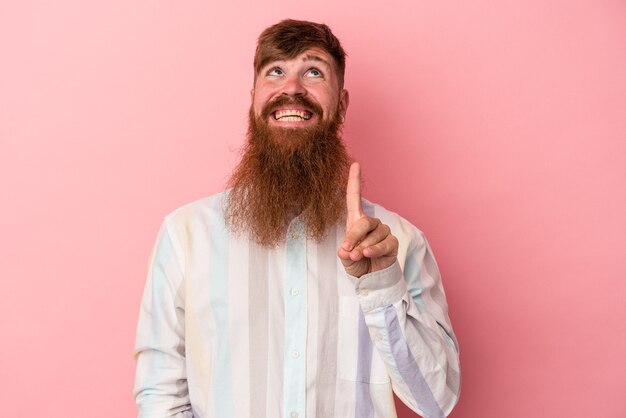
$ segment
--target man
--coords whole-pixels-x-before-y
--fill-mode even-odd
[[[343,87],[345,52],[326,25],[287,19],[265,30],[260,36],[254,60],[255,75],[247,144],[227,191],[189,204],[167,216],[159,233],[142,302],[136,344],[137,370],[135,394],[141,417],[295,418],[300,417],[396,417],[392,391],[409,407],[425,417],[444,417],[450,412],[459,397],[460,381],[457,343],[448,318],[446,300],[435,261],[422,233],[399,216],[361,198],[359,165],[351,165],[339,133],[349,104],[349,94]]]

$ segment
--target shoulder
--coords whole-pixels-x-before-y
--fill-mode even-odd
[[[208,217],[223,216],[223,203],[227,195],[228,191],[225,191],[201,198],[183,205],[174,210],[165,216],[165,224],[174,224],[187,222],[192,220],[197,221]]]
[[[171,212],[164,217],[163,226],[169,233],[182,239],[191,235],[214,229],[218,226],[221,228],[224,224],[224,201],[227,196],[228,190],[205,197],[201,198],[181,206]]]
[[[381,220],[381,222],[389,226],[393,234],[399,241],[400,252],[405,251],[409,251],[424,247],[427,245],[424,233],[409,221],[397,213],[387,209],[380,205],[362,198],[362,203],[364,211],[367,215]]]
[[[384,223],[391,227],[394,232],[411,235],[423,236],[423,232],[402,216],[376,203],[371,202],[365,199],[362,199],[363,208],[365,213],[370,216],[378,218]]]

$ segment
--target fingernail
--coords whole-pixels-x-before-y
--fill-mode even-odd
[[[352,249],[352,245],[348,241],[344,241],[342,244],[342,248],[347,251],[350,251]]]

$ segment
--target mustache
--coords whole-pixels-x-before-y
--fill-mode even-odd
[[[304,96],[292,96],[282,95],[268,103],[262,108],[261,117],[265,120],[276,110],[281,106],[290,105],[299,105],[305,107],[314,113],[320,116],[320,120],[323,116],[323,110],[321,106],[313,102],[309,99]]]

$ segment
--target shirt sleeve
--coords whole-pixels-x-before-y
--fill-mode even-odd
[[[185,362],[184,302],[182,257],[178,256],[166,223],[161,228],[149,265],[149,270],[140,309],[135,349],[136,367],[136,376],[134,392],[140,418],[144,417],[157,418],[164,417],[193,418],[188,391]]]
[[[429,246],[419,230],[409,246],[403,270],[397,261],[388,268],[353,279],[361,308],[372,340],[387,368],[395,394],[411,409],[426,418],[447,416],[458,401],[460,390],[460,376],[458,344],[450,323],[445,295],[436,263]]]

